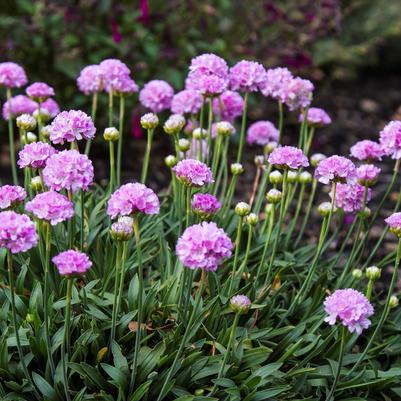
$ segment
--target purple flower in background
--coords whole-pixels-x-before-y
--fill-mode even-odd
[[[385,221],[389,227],[391,232],[398,236],[400,239],[401,237],[401,212],[391,214],[387,219],[386,217]]]
[[[191,159],[186,159],[180,161],[172,170],[174,171],[179,181],[186,185],[196,187],[200,187],[210,183],[214,182],[210,168],[205,164],[197,160]]]
[[[7,209],[13,207],[18,204],[23,202],[27,196],[26,192],[23,187],[18,186],[8,185],[0,186],[0,209]]]
[[[276,142],[278,139],[279,133],[278,129],[274,125],[274,124],[269,121],[257,121],[249,126],[247,133],[247,143],[251,145],[256,144],[262,146],[266,145],[272,141]]]
[[[52,261],[56,266],[60,275],[65,276],[72,276],[85,274],[89,270],[92,265],[92,263],[89,258],[86,254],[78,251],[72,250],[68,250],[58,254],[58,255],[52,258]]]
[[[241,116],[243,111],[244,105],[244,101],[242,97],[239,93],[232,91],[226,90],[217,98],[213,98],[213,113],[218,116],[221,111],[221,119],[231,122],[237,117]]]
[[[343,208],[344,212],[353,214],[362,210],[364,205],[365,187],[359,184],[344,184],[338,183],[336,189],[335,206],[338,208]],[[366,203],[370,202],[371,196],[371,189],[369,188],[367,192],[366,199]],[[331,192],[329,196],[332,196]]]
[[[36,101],[40,101],[41,102],[55,95],[54,90],[52,87],[43,82],[35,82],[27,87],[26,90],[26,94],[31,98]]]
[[[194,213],[202,218],[208,218],[215,214],[221,208],[221,204],[218,199],[214,196],[210,194],[194,194],[191,204],[191,207]]]
[[[123,79],[129,78],[130,71],[126,64],[121,61],[117,59],[104,59],[99,65],[101,77],[102,84],[104,89],[109,93],[110,89],[114,90],[115,85],[122,85],[118,83]]]
[[[350,149],[350,155],[359,160],[364,161],[370,161],[381,160],[384,153],[382,148],[379,143],[369,140],[363,140],[355,143]]]
[[[77,80],[77,84],[80,91],[87,95],[97,92],[99,92],[103,89],[102,78],[102,73],[101,69],[99,65],[88,65],[82,69],[79,76]]]
[[[26,144],[23,149],[19,153],[19,159],[17,163],[20,168],[24,168],[28,167],[34,169],[42,169],[44,168],[49,157],[56,153],[56,149],[53,148],[50,144],[38,141],[30,144]]]
[[[145,85],[139,94],[139,99],[142,105],[150,110],[154,113],[158,113],[171,107],[171,103],[174,95],[174,91],[172,87],[165,81],[161,80],[153,80],[145,84]]]
[[[112,37],[114,42],[116,43],[120,43],[122,39],[122,36],[120,31],[117,22],[113,17],[111,23]]]
[[[381,169],[371,164],[364,164],[357,168],[357,178],[358,182],[362,185],[370,186],[375,184],[381,171]]]
[[[195,114],[199,112],[202,104],[202,96],[196,91],[188,89],[181,91],[174,95],[171,105],[171,111],[176,114]]]
[[[37,109],[38,105],[36,102],[32,100],[28,97],[24,95],[18,95],[11,98],[10,101],[6,101],[3,105],[2,114],[4,119],[7,120],[10,118],[10,111],[13,118],[23,114],[32,114]],[[11,105],[11,111],[10,108],[10,103]]]
[[[307,158],[304,154],[302,150],[298,148],[290,146],[283,146],[277,148],[269,155],[268,162],[273,165],[277,168],[281,168],[298,169],[302,167],[308,167],[309,163]]]
[[[356,181],[356,168],[352,161],[342,156],[335,155],[327,158],[319,162],[315,170],[315,176],[318,181],[324,184],[328,184],[334,181],[344,183],[352,183]]]
[[[314,127],[323,127],[323,126],[331,124],[332,121],[330,117],[323,109],[311,107],[307,111],[307,124]],[[299,116],[299,122],[303,122],[304,118],[304,114],[302,112]]]
[[[401,159],[401,121],[391,121],[386,125],[380,133],[380,137],[379,139],[380,145],[385,155],[390,156],[394,159]]]
[[[309,106],[312,100],[314,86],[311,81],[297,77],[285,83],[282,90],[281,95],[281,101],[286,104],[291,111],[303,109]]]
[[[241,92],[254,92],[260,90],[266,83],[266,71],[260,63],[253,61],[242,60],[230,68],[229,78],[230,82],[230,89]]]
[[[266,70],[266,77],[265,84],[261,87],[261,92],[264,96],[268,96],[274,99],[278,100],[282,98],[283,89],[289,81],[291,81],[293,77],[291,72],[287,68],[277,67],[279,68],[274,68]]]
[[[115,91],[117,95],[128,95],[133,93],[138,92],[139,89],[137,83],[129,77],[122,77],[121,79],[117,79],[114,83],[113,86],[113,90]]]
[[[52,118],[56,117],[60,112],[60,109],[57,102],[54,99],[50,98],[40,104],[40,109],[43,110],[47,110],[47,111],[51,117]]]
[[[23,68],[19,65],[13,62],[4,62],[0,64],[0,84],[8,88],[19,88],[23,86],[28,82],[26,74]]]

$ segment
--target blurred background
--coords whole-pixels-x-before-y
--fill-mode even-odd
[[[36,0],[1,0],[0,20],[0,57],[2,61],[14,61],[24,66],[30,81],[44,81],[56,88],[56,98],[62,109],[79,108],[90,112],[90,98],[84,96],[76,89],[76,78],[84,65],[98,63],[105,58],[119,58],[129,66],[137,83],[141,86],[148,80],[156,78],[168,80],[177,91],[183,88],[183,84],[191,58],[201,53],[212,52],[224,57],[230,65],[243,58],[259,60],[267,67],[286,66],[294,73],[311,79],[317,87],[313,105],[326,109],[335,122],[317,137],[314,149],[330,153],[330,145],[338,152],[348,153],[348,147],[357,139],[376,136],[381,127],[389,120],[401,114],[401,32],[401,0],[279,0],[214,0],[128,0],[124,1],[98,0],[54,1]],[[128,147],[134,152],[143,146],[142,133],[138,123],[143,112],[135,95],[129,98],[127,108],[126,135],[133,135]],[[276,119],[275,104],[257,96],[252,96],[251,119]],[[98,127],[104,127],[106,123],[106,94],[100,105]],[[287,141],[291,143],[291,135],[297,116],[289,116]],[[125,168],[130,170],[136,167],[127,157]],[[1,132],[6,133],[6,125],[2,121]],[[1,135],[1,141],[5,145],[7,135]],[[162,139],[160,152],[166,155]]]

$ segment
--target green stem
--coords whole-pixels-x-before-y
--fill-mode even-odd
[[[308,108],[307,108],[302,111],[303,117],[303,118],[300,129],[298,145],[298,148],[304,149],[304,133],[305,129],[307,126],[307,118]]]
[[[198,153],[198,157],[199,161],[203,161],[203,134],[202,136],[203,126],[204,113],[205,103],[205,99],[206,98],[202,97],[202,103],[200,112],[200,116],[199,127],[200,133],[199,138],[199,142],[198,147],[199,145]]]
[[[261,181],[258,189],[258,193],[255,204],[254,211],[257,214],[259,214],[263,201],[266,191],[268,181],[270,172],[271,172],[272,166],[268,165],[263,172]]]
[[[38,101],[38,105],[37,122],[39,139],[44,142],[46,142],[46,140],[43,136],[42,131],[43,124],[42,123],[41,106],[41,101]]]
[[[95,123],[96,117],[97,106],[98,100],[98,93],[96,92],[94,92],[92,96],[92,106],[91,115],[93,123]],[[88,155],[89,155],[91,147],[92,141],[90,138],[86,143],[85,150],[85,154]]]
[[[145,154],[142,168],[141,179],[141,183],[145,184],[146,182],[148,170],[149,161],[150,157],[152,141],[153,137],[154,130],[152,129],[148,129],[147,132],[147,142]]]
[[[109,190],[110,194],[112,193],[114,189],[115,179],[115,164],[114,147],[114,143],[113,141],[109,141],[109,147],[110,167],[110,177]]]
[[[279,99],[278,102],[278,106],[279,114],[278,127],[279,133],[278,140],[278,144],[281,144],[282,133],[283,129],[283,105],[281,101]]]
[[[209,165],[212,152],[212,137],[211,132],[213,120],[213,115],[212,98],[209,98],[208,115],[208,119],[207,138],[207,165],[208,163]]]
[[[248,93],[245,93],[244,98],[244,104],[242,118],[241,129],[240,133],[239,146],[236,161],[238,163],[242,162],[241,161],[243,150],[244,143],[245,139],[246,121],[247,117],[247,109],[248,97]]]
[[[125,99],[124,95],[120,95],[119,114],[119,137],[117,147],[117,187],[119,187],[121,183],[121,172],[122,152],[124,123],[125,103]]]
[[[12,98],[11,88],[7,88],[7,99],[9,107],[8,129],[9,133],[9,144],[10,160],[14,185],[18,185],[18,179],[16,162],[15,151],[14,129],[13,122],[13,116],[11,104],[11,96]]]
[[[108,110],[109,114],[108,115],[108,119],[109,127],[112,127],[113,125],[113,99],[114,101],[113,91],[111,87],[109,89],[109,97]]]
[[[120,269],[122,250],[122,245],[121,241],[118,241],[117,244],[116,256],[115,269],[115,274],[114,293],[113,302],[112,317],[111,326],[110,343],[110,347],[113,342],[115,338],[116,329],[116,325],[118,309],[117,304],[118,306],[118,286],[120,274]]]
[[[216,146],[214,150],[212,165],[212,174],[215,179],[217,171],[217,170],[219,163],[220,154],[221,150],[222,139],[223,139],[221,135],[218,135],[216,141]]]
[[[191,202],[191,187],[189,186],[187,187],[186,188],[186,227],[189,227],[190,223]]]
[[[315,129],[316,128],[312,127],[311,128],[309,132],[309,135],[307,139],[305,150],[305,154],[307,157],[311,148],[312,143],[314,135]]]
[[[305,188],[305,184],[301,184],[301,187],[298,201],[294,217],[291,221],[286,237],[285,247],[287,248],[289,245],[290,240],[294,229],[295,229],[302,207],[304,198]]]
[[[233,288],[234,280],[234,278],[236,274],[236,272],[238,261],[239,252],[242,233],[243,217],[244,216],[239,216],[239,220],[238,222],[236,239],[235,244],[235,250],[234,261],[231,274],[228,291],[228,296],[231,296]]]
[[[371,298],[374,284],[374,280],[370,279],[369,279],[367,288],[366,292],[366,296],[370,302]]]
[[[84,200],[84,192],[82,188],[80,191],[80,201],[81,205],[80,212],[81,216],[80,217],[80,250],[83,251],[84,247],[84,217],[85,213]]]
[[[233,175],[228,190],[227,195],[225,199],[225,203],[222,209],[222,215],[224,218],[229,209],[231,205],[232,200],[236,184],[237,176],[238,175]]]
[[[68,241],[70,250],[71,249],[73,249],[75,233],[75,209],[74,212],[74,216],[70,219],[68,220],[67,225],[68,237],[69,241]],[[72,202],[73,202],[73,195],[71,190],[67,190],[68,199]]]

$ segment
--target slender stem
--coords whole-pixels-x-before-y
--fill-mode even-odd
[[[294,228],[295,229],[302,207],[304,198],[305,188],[305,184],[301,184],[301,187],[298,201],[294,217],[291,221],[290,226],[287,233],[285,247],[287,248],[289,244]]]
[[[258,189],[258,193],[255,204],[254,211],[257,214],[259,214],[263,201],[263,199],[265,195],[268,181],[270,172],[271,172],[272,167],[273,166],[269,165],[263,170],[263,172],[260,184]]]
[[[141,181],[144,185],[146,182],[149,162],[152,142],[154,130],[152,129],[148,129],[147,132],[147,142],[145,154],[142,169],[141,177]]]
[[[222,209],[222,215],[224,218],[229,209],[231,205],[232,200],[236,184],[237,176],[238,175],[233,175],[235,176],[232,176],[230,184],[228,190],[227,195],[225,199],[225,203]]]
[[[207,163],[209,165],[212,152],[212,136],[211,132],[213,120],[213,115],[212,98],[209,98],[208,113],[208,119],[207,138]]]
[[[223,139],[221,135],[217,135],[216,144],[214,151],[212,165],[212,173],[214,178],[216,177],[217,169],[219,164],[219,160],[221,151],[221,147],[222,141]]]
[[[108,110],[109,114],[108,115],[108,119],[109,127],[112,127],[113,125],[113,101],[114,99],[113,90],[110,86],[109,91],[109,95]]]
[[[240,163],[242,157],[243,149],[245,138],[246,121],[247,117],[247,109],[248,97],[248,93],[245,93],[244,98],[244,104],[242,118],[241,129],[240,133],[239,146],[236,161],[238,163]]]
[[[305,152],[304,152],[307,157],[311,148],[312,143],[314,135],[315,129],[314,127],[311,127],[309,133],[309,135],[307,139],[305,148]]]
[[[96,119],[96,115],[98,99],[98,92],[94,92],[92,96],[92,107],[91,114],[92,120],[95,124]],[[91,139],[86,142],[85,150],[85,154],[88,155],[89,155],[91,147],[92,141]]]
[[[124,123],[125,103],[125,99],[124,95],[120,95],[119,114],[119,137],[117,147],[117,186],[120,186],[121,182],[121,172],[122,152]]]
[[[307,126],[307,118],[308,108],[306,108],[302,111],[303,117],[303,118],[300,129],[298,145],[298,148],[304,149],[304,135],[305,129]]]
[[[9,136],[9,144],[10,160],[14,185],[18,185],[18,179],[16,162],[15,151],[15,150],[14,127],[13,122],[14,117],[12,112],[11,101],[12,94],[11,92],[11,88],[7,88],[7,99],[9,110],[8,126]]]
[[[80,212],[81,216],[80,217],[80,250],[83,251],[84,247],[84,215],[85,215],[84,192],[82,188],[80,191],[80,201],[81,205]]]
[[[374,284],[374,280],[370,279],[369,279],[367,288],[366,292],[366,296],[370,302],[371,298]]]
[[[115,268],[115,272],[114,295],[113,300],[112,319],[111,324],[110,345],[111,345],[115,338],[116,326],[117,317],[118,309],[117,304],[119,303],[117,302],[118,296],[118,286],[120,274],[120,269],[122,250],[122,245],[121,241],[118,241],[117,244],[116,257]]]
[[[191,203],[191,193],[192,191],[190,186],[186,187],[186,227],[189,227],[190,223],[190,219]]]
[[[110,177],[109,190],[110,194],[113,192],[115,183],[115,164],[114,147],[114,143],[113,141],[109,141],[109,147],[110,167]]]
[[[249,201],[249,205],[252,207],[256,194],[259,184],[261,174],[262,170],[263,167],[259,167],[259,165],[256,169],[256,172],[253,185],[251,196]]]
[[[40,140],[45,142],[46,141],[44,137],[43,138],[42,129],[43,125],[42,123],[41,106],[41,101],[38,101],[38,105],[37,122],[39,138]]]
[[[116,316],[118,317],[119,311],[121,307],[121,305],[123,294],[124,285],[125,277],[125,271],[126,261],[127,257],[128,243],[125,241],[122,246],[122,250],[120,274],[120,281],[118,293],[117,306]]]
[[[75,213],[74,211],[74,216],[70,219],[68,220],[67,225],[68,236],[69,242],[68,240],[69,246],[69,248],[72,249],[74,244],[75,230]],[[71,190],[68,190],[67,192],[68,198],[72,203],[73,201],[73,195]]]
[[[203,161],[203,133],[202,135],[203,127],[204,112],[205,104],[205,99],[206,98],[202,97],[202,103],[200,112],[200,116],[199,127],[200,133],[199,138],[199,142],[198,147],[199,145],[198,153],[198,157],[199,161]]]
[[[225,137],[224,140],[224,144],[222,145],[223,149],[223,152],[221,152],[221,163],[219,163],[218,168],[218,172],[216,181],[214,185],[213,192],[214,195],[216,195],[218,191],[219,188],[221,188],[222,194],[226,194],[225,193],[227,182],[227,156],[229,143],[230,139],[229,137]],[[223,175],[224,173],[223,184],[221,187],[220,185]]]
[[[278,144],[281,144],[282,133],[283,129],[283,105],[281,101],[279,99],[278,102],[278,106],[279,114],[278,127],[279,133],[278,140]]]
[[[228,291],[228,296],[231,296],[233,288],[234,280],[234,278],[236,274],[236,272],[238,261],[239,252],[242,233],[243,217],[244,216],[239,216],[239,220],[238,222],[236,239],[235,244],[235,252],[234,259],[230,281]]]

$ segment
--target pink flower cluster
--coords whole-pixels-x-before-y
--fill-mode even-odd
[[[195,194],[192,199],[191,206],[193,212],[203,218],[207,218],[211,216],[217,212],[221,208],[221,204],[219,200],[214,196],[210,194]]]
[[[380,133],[380,137],[379,140],[381,148],[384,154],[394,159],[401,159],[401,121],[391,121],[386,125]]]
[[[2,185],[4,186],[0,186],[0,209],[7,209],[13,207],[18,204],[24,201],[27,195],[25,189],[19,186],[6,185]]]
[[[145,84],[145,85],[139,94],[139,100],[143,106],[149,109],[154,113],[158,113],[171,107],[171,103],[174,95],[174,91],[172,87],[166,82],[162,80],[153,80]]]
[[[370,161],[381,160],[383,153],[382,147],[376,142],[369,140],[363,140],[354,144],[350,149],[350,155],[359,160],[364,161]]]
[[[233,311],[238,313],[242,313],[248,311],[251,305],[251,302],[249,298],[245,295],[234,295],[230,300],[230,306]]]
[[[100,92],[103,88],[102,80],[101,69],[99,65],[88,65],[82,69],[79,76],[77,80],[77,84],[80,91],[87,95],[97,92]]]
[[[342,209],[346,213],[353,214],[362,210],[364,205],[365,187],[359,184],[345,184],[337,183],[336,189],[335,206]],[[371,196],[371,189],[369,188],[366,195],[366,203],[370,202]],[[329,195],[332,196],[332,194]]]
[[[36,102],[32,100],[28,97],[24,95],[18,95],[11,98],[10,101],[7,101],[3,104],[2,113],[4,119],[7,120],[10,118],[10,111],[13,118],[14,118],[20,115],[25,114],[32,114],[36,110],[38,106]]]
[[[60,112],[60,109],[57,103],[54,99],[50,98],[49,98],[43,102],[40,106],[40,110],[46,110],[49,114],[51,118],[53,118],[57,116]]]
[[[201,268],[206,271],[215,271],[222,262],[231,255],[233,247],[233,243],[226,233],[213,222],[202,222],[204,223],[194,225],[187,228],[177,242],[176,253],[179,259],[184,266],[191,269]]]
[[[257,121],[249,126],[247,133],[247,143],[251,145],[256,144],[262,146],[266,145],[272,141],[276,142],[278,140],[279,132],[272,122],[268,121]]]
[[[259,63],[254,61],[242,60],[230,68],[229,76],[230,84],[230,89],[241,92],[254,92],[259,90],[265,86],[266,82],[266,71],[264,67]]]
[[[375,184],[381,171],[381,169],[371,164],[364,164],[357,168],[357,179],[360,184],[363,185],[371,186],[371,185]]]
[[[18,88],[24,86],[28,82],[26,74],[23,68],[17,64],[13,62],[4,62],[0,64],[0,84],[8,88]]]
[[[302,150],[298,148],[290,146],[283,146],[277,148],[269,155],[268,162],[273,165],[277,168],[281,168],[298,169],[302,167],[308,167],[309,163],[307,158],[304,154]]]
[[[323,109],[319,108],[312,107],[307,110],[307,114],[306,118],[307,120],[307,124],[314,127],[322,127],[331,124],[332,121],[329,115]],[[299,122],[303,122],[304,118],[304,113],[299,114]]]
[[[44,168],[49,157],[56,153],[56,149],[47,143],[41,142],[40,141],[29,144],[26,144],[23,149],[19,153],[19,159],[17,163],[20,168],[24,168],[28,167],[34,169],[42,169]]]
[[[139,212],[139,213],[150,214],[158,214],[160,209],[160,204],[157,195],[149,188],[143,184],[139,183],[129,183],[124,185],[123,185],[112,194],[108,202],[107,210],[107,214],[113,218],[120,216],[129,216]]]
[[[341,156],[335,155],[327,158],[321,161],[317,166],[315,170],[315,176],[318,181],[324,184],[330,183],[334,181],[343,183],[346,182],[351,183],[355,182],[356,178],[356,168],[354,164],[348,159]]]
[[[312,100],[314,85],[308,80],[297,77],[285,83],[282,89],[281,95],[281,99],[287,106],[291,111],[303,109],[309,106]]]
[[[56,266],[60,275],[64,276],[68,276],[83,275],[89,270],[92,265],[92,263],[89,258],[86,254],[78,251],[72,250],[69,250],[62,252],[52,258],[52,261]]]
[[[244,101],[242,97],[239,93],[232,91],[226,90],[218,97],[213,99],[213,111],[215,115],[219,115],[221,111],[221,118],[226,121],[233,122],[235,118],[241,116],[243,111],[244,105]]]
[[[368,318],[373,315],[374,311],[373,307],[365,295],[353,289],[350,288],[346,289],[339,289],[325,299],[324,304],[325,311],[328,315],[324,320],[331,325],[335,325],[337,318],[351,333],[355,332],[359,335],[370,326],[371,322]]]
[[[394,213],[387,218],[385,220],[390,229],[390,231],[397,235],[397,236],[401,238],[401,212],[396,212],[398,213]]]
[[[205,164],[197,160],[193,159],[186,159],[181,161],[172,169],[175,173],[178,179],[187,186],[200,187],[210,183],[214,182],[210,168]]]
[[[138,89],[135,84],[130,77],[130,71],[128,67],[121,61],[117,59],[104,59],[99,65],[100,72],[102,85],[104,89],[109,92],[111,88],[114,92],[123,91],[125,92],[127,87],[133,89],[136,87],[136,91]],[[89,85],[85,85],[87,89]]]
[[[287,68],[277,67],[279,68],[274,68],[266,70],[266,78],[265,83],[261,90],[262,94],[265,96],[269,96],[277,100],[281,100],[283,95],[282,94],[283,89],[287,83],[293,79],[291,72]]]
[[[26,90],[26,94],[31,98],[37,101],[41,102],[52,96],[55,94],[54,89],[50,86],[43,82],[35,82],[27,87]]]
[[[19,214],[12,211],[4,211],[0,213],[0,248],[6,248],[12,252],[13,254],[21,252],[25,252],[37,245],[39,238],[36,232],[35,225],[28,216]]]
[[[92,163],[86,155],[81,154],[76,150],[64,150],[49,157],[47,161],[46,166],[43,170],[43,177],[45,185],[51,189],[57,191],[64,189],[76,192],[81,189],[86,190],[93,182],[94,172]]]
[[[194,114],[198,113],[201,107],[202,103],[202,97],[197,91],[186,89],[181,91],[174,95],[171,105],[171,109],[172,113],[184,115],[185,114]]]

